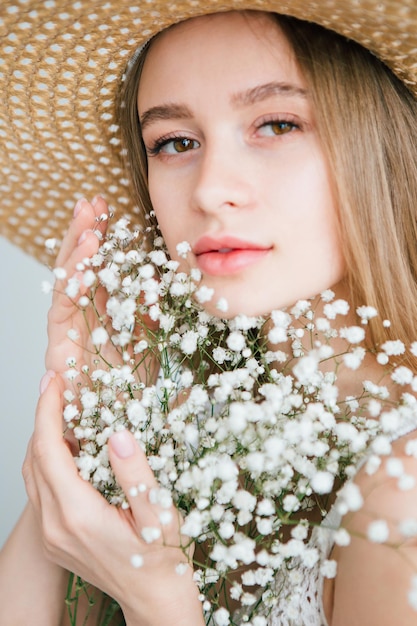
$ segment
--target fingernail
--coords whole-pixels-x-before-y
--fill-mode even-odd
[[[124,459],[134,455],[135,451],[135,446],[133,438],[129,434],[127,430],[123,430],[115,433],[110,437],[109,441],[113,451],[120,458]]]
[[[41,396],[44,393],[52,379],[55,378],[56,374],[53,370],[48,370],[44,375],[40,381],[39,390]]]
[[[84,203],[88,202],[87,201],[85,198],[82,198],[78,200],[74,208],[73,217],[75,218],[79,213]]]
[[[98,202],[101,198],[101,196],[100,195],[96,195],[93,199],[91,203],[94,208],[95,208]]]
[[[95,232],[91,229],[86,229],[81,235],[78,240],[78,245],[79,245],[84,242],[87,237],[88,234],[92,232]]]

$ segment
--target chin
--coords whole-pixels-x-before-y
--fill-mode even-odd
[[[217,303],[220,298],[214,296],[213,300],[204,304],[204,308],[209,314],[222,319],[232,319],[239,315],[244,315],[250,317],[265,317],[269,316],[272,310],[284,307],[268,306],[266,305],[263,307],[258,304],[260,303],[250,302],[246,298],[244,302],[236,302],[236,299],[224,298],[227,301],[228,307],[225,312],[217,307]]]

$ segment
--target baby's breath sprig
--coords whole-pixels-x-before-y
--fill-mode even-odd
[[[75,461],[81,476],[90,482],[114,505],[128,507],[126,496],[116,482],[108,459],[107,442],[113,432],[129,428],[145,451],[160,486],[157,502],[169,508],[173,501],[185,520],[181,530],[184,543],[196,542],[194,568],[207,623],[222,626],[244,623],[264,626],[269,611],[280,602],[289,619],[295,614],[302,583],[296,575],[298,565],[308,570],[318,565],[324,576],[334,577],[337,565],[322,554],[312,539],[314,533],[330,533],[337,544],[344,545],[350,540],[346,530],[330,523],[329,510],[338,491],[335,507],[341,516],[362,506],[363,498],[351,479],[362,461],[371,474],[391,450],[391,434],[417,426],[417,376],[399,361],[408,351],[402,342],[390,341],[371,351],[367,339],[367,322],[378,313],[370,306],[359,307],[355,324],[343,324],[343,319],[351,319],[348,303],[327,290],[319,298],[301,301],[287,311],[272,311],[268,318],[241,316],[222,320],[228,304],[221,298],[218,317],[207,314],[203,305],[216,295],[203,285],[199,270],[181,271],[178,263],[169,259],[160,237],[150,245],[122,219],[113,226],[98,253],[80,268],[83,278],[68,283],[68,295],[84,314],[90,339],[83,362],[69,356],[64,421],[80,444]],[[370,358],[376,359],[384,374],[382,381],[360,381],[347,395],[340,383]],[[373,519],[368,534],[371,541],[382,542],[388,539],[387,523]],[[389,465],[403,489],[412,487],[412,479],[398,466]],[[417,536],[417,520],[408,520],[403,536]],[[160,529],[147,529],[146,542],[160,537]],[[186,241],[178,246],[178,254],[186,258],[190,248]],[[133,564],[147,567],[141,555],[133,555]],[[417,440],[410,443],[408,454],[417,456]],[[416,606],[415,583],[410,592],[410,602]],[[77,342],[76,328],[68,336]]]

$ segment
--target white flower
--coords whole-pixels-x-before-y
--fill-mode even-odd
[[[181,340],[180,345],[182,352],[187,355],[191,355],[196,351],[197,347],[197,343],[199,336],[197,332],[190,330],[188,330],[184,335]]]
[[[230,547],[229,552],[231,557],[235,560],[240,561],[245,564],[249,564],[255,561],[255,548],[256,544],[254,540],[242,534],[235,534],[235,543]]]
[[[330,289],[326,289],[328,290],[325,290],[320,294],[321,298],[324,302],[330,302],[335,297],[335,293]]]
[[[246,344],[245,339],[241,332],[235,331],[231,332],[226,341],[227,345],[232,351],[236,352],[240,352],[244,348]]]
[[[296,304],[292,307],[291,311],[292,315],[297,319],[301,316],[306,314],[309,310],[311,306],[311,305],[310,301],[306,300],[300,300],[296,302]]]
[[[139,554],[133,554],[131,557],[131,563],[133,567],[137,569],[138,568],[142,567],[144,562],[143,556]]]
[[[192,510],[185,519],[183,524],[181,528],[181,533],[190,537],[196,537],[200,536],[202,532],[203,522],[203,518],[201,512],[196,510]]]
[[[196,298],[199,303],[202,304],[211,300],[214,293],[214,289],[203,285],[198,289],[195,293]]]
[[[340,337],[344,338],[350,343],[354,344],[362,342],[365,338],[365,331],[362,327],[356,326],[350,327],[342,327],[339,332]]]
[[[148,343],[146,340],[142,340],[135,344],[134,347],[134,352],[135,354],[139,354],[147,350],[149,344]]]
[[[96,274],[91,270],[87,270],[83,273],[82,280],[82,281],[85,286],[90,287],[94,285],[96,281]]]
[[[131,400],[127,405],[126,413],[128,418],[130,422],[133,426],[137,426],[142,423],[146,421],[147,417],[146,411],[144,407],[139,400]]]
[[[324,560],[320,568],[320,571],[322,575],[326,578],[335,578],[337,573],[337,562],[334,560]]]
[[[159,539],[161,535],[161,531],[160,528],[154,527],[144,527],[141,532],[142,537],[146,543],[151,543]]]
[[[237,509],[245,511],[254,511],[256,504],[256,497],[251,494],[250,492],[240,489],[233,497],[232,501],[234,505]]]
[[[377,354],[377,361],[380,365],[384,365],[388,364],[389,360],[389,358],[387,354],[383,352],[381,352]]]
[[[186,388],[190,387],[192,385],[193,381],[193,373],[189,370],[187,370],[182,372],[180,377],[181,385],[182,386]]]
[[[339,546],[347,546],[349,545],[351,541],[351,537],[347,530],[343,528],[339,528],[334,534],[333,536],[335,544]]]
[[[380,467],[381,465],[381,458],[373,453],[368,459],[365,465],[365,470],[368,475],[372,475],[376,473]]]
[[[317,549],[313,548],[306,548],[302,553],[301,555],[302,561],[305,566],[305,567],[310,568],[314,567],[317,562],[319,558],[319,555]]]
[[[296,511],[300,508],[300,503],[298,499],[295,495],[291,494],[289,494],[284,497],[283,502],[283,507],[286,512],[291,512]]]
[[[110,294],[118,288],[120,283],[120,279],[114,266],[112,269],[108,267],[101,270],[98,275],[100,280]]]
[[[68,281],[65,291],[66,295],[71,298],[75,298],[78,295],[80,287],[80,283],[79,279],[75,277],[71,277]]]
[[[186,258],[188,254],[191,250],[191,246],[190,245],[187,241],[184,241],[178,244],[177,243],[176,249],[179,256],[183,258]]]
[[[214,360],[220,365],[224,363],[224,362],[227,358],[227,354],[226,350],[222,347],[217,347],[213,349],[212,355]]]
[[[341,515],[345,515],[349,511],[358,511],[362,507],[363,503],[363,498],[360,491],[359,487],[354,483],[348,482],[342,488],[339,493],[339,501],[336,505]]]
[[[403,342],[399,340],[392,340],[390,341],[386,341],[383,345],[382,343],[381,349],[389,356],[399,356],[405,352],[405,346]]]
[[[256,510],[257,514],[263,516],[269,516],[274,514],[275,512],[275,506],[273,501],[265,498],[259,502],[258,503]]]
[[[403,491],[407,491],[413,489],[415,486],[416,482],[415,478],[411,475],[407,475],[405,474],[401,476],[400,477],[397,484],[398,484],[398,488]]]
[[[334,482],[334,476],[330,472],[326,471],[317,471],[312,478],[310,482],[312,488],[315,493],[322,494],[330,493],[332,489]]]
[[[230,614],[228,610],[224,608],[219,608],[214,612],[213,616],[214,622],[216,626],[228,626],[230,623]]]
[[[189,568],[189,564],[184,562],[180,562],[176,567],[175,570],[178,575],[183,576],[187,572]]]
[[[55,238],[49,238],[45,240],[44,244],[45,246],[48,250],[53,251],[55,248],[57,243],[57,239]]]
[[[290,325],[291,321],[291,317],[288,313],[281,310],[275,310],[271,312],[271,318],[273,323],[275,327],[285,328],[286,329]]]
[[[139,276],[145,280],[145,281],[150,279],[153,278],[153,277],[155,273],[155,269],[153,265],[148,263],[140,267],[139,272]]]
[[[343,355],[343,359],[345,364],[349,369],[356,370],[359,368],[366,354],[365,348],[361,347],[357,347],[351,352]]]
[[[349,311],[349,304],[345,300],[339,299],[324,305],[323,310],[325,316],[329,319],[335,319],[337,315],[347,315]]]
[[[93,409],[97,406],[99,398],[98,397],[97,393],[96,393],[92,391],[86,391],[84,394],[83,392],[80,399],[82,405],[84,409]]]
[[[391,377],[393,381],[400,385],[406,385],[412,382],[414,376],[412,370],[405,366],[399,366],[392,372]]]
[[[374,307],[370,306],[361,306],[356,309],[356,311],[358,315],[362,320],[365,324],[368,320],[378,315],[377,311]]]
[[[417,611],[417,576],[415,575],[412,577],[411,588],[408,594],[408,600],[412,608]]]
[[[412,439],[407,442],[405,448],[406,453],[408,456],[412,456],[416,458],[417,458],[417,439]]]
[[[279,327],[275,326],[268,333],[268,339],[272,344],[276,344],[281,343],[287,341],[288,337],[286,329],[284,328]]]
[[[406,518],[399,523],[399,530],[402,535],[407,538],[417,537],[417,518]]]
[[[388,458],[386,464],[386,472],[388,476],[395,477],[399,477],[403,475],[404,471],[404,466],[401,460],[396,458]]]
[[[234,526],[231,522],[225,521],[219,525],[218,531],[220,536],[224,539],[230,539],[234,534],[235,530]]]
[[[66,422],[70,422],[74,419],[79,415],[79,411],[78,409],[75,405],[69,404],[64,408],[63,415],[64,419]]]
[[[103,345],[108,342],[109,337],[107,332],[104,328],[100,327],[99,327],[97,328],[96,328],[92,331],[91,338],[93,345],[100,346],[98,345]]]
[[[58,267],[54,269],[53,272],[57,280],[62,280],[66,278],[67,274],[66,270],[64,268],[60,268]]]
[[[229,306],[227,300],[223,297],[219,299],[216,305],[216,308],[221,312],[227,312]]]
[[[370,446],[372,451],[377,455],[388,455],[391,451],[392,448],[390,440],[387,436],[383,435],[379,435],[371,442]]]
[[[47,294],[51,293],[51,292],[53,289],[53,285],[48,281],[45,280],[41,282],[41,289],[42,293]]]
[[[317,358],[313,355],[309,355],[299,359],[295,366],[293,368],[293,373],[300,383],[304,385],[313,384],[316,379],[316,375],[318,371],[318,363]]]
[[[266,536],[271,535],[271,534],[273,530],[273,520],[270,518],[259,518],[256,523],[256,526],[259,533]]]
[[[149,256],[152,262],[153,263],[157,266],[161,266],[165,264],[167,262],[167,258],[165,254],[162,250],[154,250],[149,253]]]
[[[377,543],[383,543],[387,541],[389,537],[389,530],[387,522],[384,520],[375,520],[369,524],[367,531],[367,535],[370,541]]]

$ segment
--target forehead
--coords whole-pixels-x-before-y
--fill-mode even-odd
[[[159,34],[152,43],[147,53],[140,82],[139,101],[142,93],[147,101],[156,97],[161,89],[175,85],[176,91],[180,91],[192,82],[194,88],[201,82],[208,78],[216,79],[220,82],[233,79],[234,83],[249,81],[264,82],[264,76],[270,81],[270,73],[276,69],[295,76],[302,81],[293,51],[274,14],[252,11],[250,12],[229,12],[194,18],[174,26]]]

